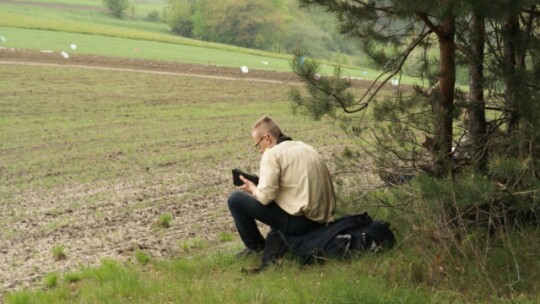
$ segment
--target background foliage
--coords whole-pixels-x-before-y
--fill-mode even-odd
[[[103,0],[103,2],[107,8],[111,11],[112,15],[118,18],[123,18],[126,12],[130,6],[130,1],[128,0]]]
[[[495,293],[501,290],[512,295],[523,282],[534,280],[523,272],[523,265],[529,265],[528,249],[521,251],[525,236],[532,231],[538,231],[540,210],[540,138],[535,130],[540,128],[539,68],[540,38],[540,7],[537,1],[464,1],[363,1],[301,0],[302,6],[322,8],[338,16],[340,31],[349,38],[362,41],[363,50],[382,70],[380,83],[374,82],[370,90],[358,94],[349,80],[343,78],[339,67],[333,77],[320,77],[319,62],[305,59],[304,52],[298,52],[293,60],[294,71],[304,79],[305,89],[291,89],[291,100],[295,108],[317,119],[331,117],[340,123],[345,131],[362,144],[357,147],[360,152],[348,151],[341,156],[341,173],[348,173],[354,178],[362,168],[368,155],[378,176],[390,186],[399,186],[388,191],[363,191],[355,183],[348,181],[349,201],[363,201],[366,197],[383,206],[398,207],[395,202],[401,202],[396,220],[411,224],[412,235],[422,230],[425,249],[419,251],[423,257],[439,245],[449,256],[477,264],[478,273]],[[395,83],[412,59],[421,80],[411,87],[401,87]],[[494,280],[488,277],[492,273],[506,270],[506,280]],[[380,93],[386,82],[395,86],[394,94]],[[421,265],[417,265],[417,280],[426,280]],[[459,72],[469,85],[460,87],[456,81]],[[427,270],[431,277],[437,277],[437,266]],[[440,258],[438,253],[430,260]]]
[[[305,49],[312,56],[345,64],[366,65],[370,63],[357,48],[355,43],[344,39],[338,35],[335,18],[321,10],[313,9],[308,12],[299,9],[297,1],[288,0],[257,1],[238,0],[216,1],[198,0],[194,1],[186,0],[169,0],[166,12],[167,23],[175,33],[186,37],[272,51],[280,53],[290,53],[299,48]]]

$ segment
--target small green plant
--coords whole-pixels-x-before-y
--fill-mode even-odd
[[[60,245],[57,245],[52,248],[53,259],[56,261],[58,261],[66,259],[67,257],[65,253],[65,249],[64,247]]]
[[[58,285],[59,277],[57,273],[49,273],[51,274],[46,275],[43,280],[45,286],[50,289],[54,288]]]
[[[185,240],[179,243],[179,246],[181,250],[186,251],[195,250],[195,249],[199,250],[204,248],[208,246],[208,244],[205,240],[197,238],[193,239]]]
[[[170,214],[166,213],[167,214],[163,214],[159,217],[157,225],[160,227],[164,228],[168,228],[170,227],[170,223],[172,219],[172,217]]]
[[[229,242],[233,240],[233,234],[229,232],[220,232],[219,235],[218,235],[221,242]]]
[[[148,264],[149,263],[151,258],[150,255],[145,252],[145,251],[139,249],[135,251],[135,257],[138,262],[144,265]]]
[[[82,275],[79,273],[68,273],[64,275],[64,277],[65,281],[69,283],[74,283],[78,282],[82,280]]]

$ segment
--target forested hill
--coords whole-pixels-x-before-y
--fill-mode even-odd
[[[104,2],[125,2],[124,11],[118,14],[118,17],[129,19],[138,13],[146,13],[145,19],[166,23],[175,34],[185,37],[281,53],[291,53],[297,49],[301,49],[313,57],[349,65],[360,65],[365,66],[369,63],[356,46],[354,41],[348,40],[338,33],[336,17],[318,9],[301,9],[297,0],[226,0],[220,1],[198,0],[108,0]]]

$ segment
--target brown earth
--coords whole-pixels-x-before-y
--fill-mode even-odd
[[[142,180],[126,183],[71,186],[64,186],[45,192],[36,190],[16,191],[0,196],[8,201],[0,203],[1,228],[0,237],[0,300],[6,292],[28,287],[41,287],[44,275],[51,272],[62,273],[78,269],[82,266],[96,266],[104,257],[122,261],[133,259],[135,250],[140,249],[155,257],[175,256],[181,251],[190,249],[190,240],[204,239],[216,240],[221,232],[236,233],[224,202],[230,189],[220,185],[227,184],[223,177],[215,175],[216,187],[223,187],[222,195],[218,197],[198,196],[189,198],[191,204],[176,204],[173,199],[195,193],[188,186],[179,189],[176,181],[183,177],[171,174],[160,176],[160,182],[150,186]],[[235,68],[187,64],[183,63],[102,57],[90,55],[73,55],[67,60],[57,52],[49,53],[28,50],[0,49],[0,64],[66,66],[93,69],[110,69],[144,73],[170,74],[238,81],[255,81],[292,84],[300,81],[294,74],[266,71],[250,71],[247,75]],[[166,212],[173,216],[170,229],[156,227],[155,219]],[[55,261],[52,256],[52,247],[56,244],[64,244],[67,258]],[[90,203],[85,202],[89,197],[95,199]],[[361,87],[370,83],[357,82]]]

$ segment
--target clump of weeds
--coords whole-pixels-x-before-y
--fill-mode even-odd
[[[65,253],[65,249],[64,247],[60,245],[57,245],[52,248],[52,252],[53,258],[55,261],[58,261],[66,259],[67,257]]]

